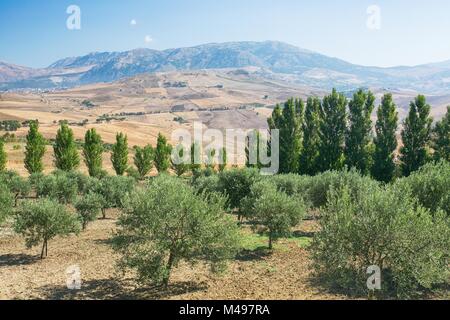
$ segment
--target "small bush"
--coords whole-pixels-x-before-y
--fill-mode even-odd
[[[311,247],[315,270],[322,279],[330,286],[354,294],[366,294],[370,293],[366,286],[367,278],[367,267],[377,266],[381,269],[382,285],[381,296],[390,296],[408,298],[425,289],[432,289],[434,285],[444,283],[449,277],[448,261],[450,244],[449,220],[442,211],[433,218],[428,210],[417,206],[408,193],[395,186],[382,188],[369,185],[364,197],[354,196],[348,186],[330,190],[328,203],[324,211],[321,223],[321,231],[316,234]]]
[[[246,215],[255,225],[264,226],[257,230],[261,233],[268,232],[269,242],[269,249],[273,249],[273,242],[279,238],[289,236],[291,232],[291,228],[299,224],[306,214],[306,206],[300,197],[290,197],[285,193],[277,190],[276,186],[272,181],[264,180],[255,183],[251,189],[250,195],[243,200],[243,206],[246,211]]]
[[[12,194],[6,186],[2,184],[0,184],[0,226],[12,213],[12,209],[14,202],[14,198]]]
[[[136,181],[132,177],[122,176],[108,176],[100,180],[101,182],[100,189],[98,193],[104,198],[103,206],[102,210],[103,218],[106,218],[106,209],[111,208],[122,208],[128,195],[133,192],[136,185]]]
[[[88,223],[94,221],[97,217],[101,211],[104,206],[104,199],[101,195],[93,193],[89,193],[81,197],[79,197],[75,203],[75,207],[77,211],[79,219],[82,225],[82,229],[85,230]]]
[[[0,183],[5,185],[14,196],[14,206],[17,206],[17,202],[20,197],[24,197],[28,196],[31,191],[31,185],[28,180],[23,178],[17,173],[13,171],[9,171],[0,175]]]
[[[406,178],[400,179],[396,182],[400,187],[405,189],[413,195],[423,207],[430,209],[432,213],[436,213],[441,209],[445,211],[450,217],[450,162],[443,161],[435,164],[431,163],[426,165]]]
[[[227,206],[232,209],[237,209],[238,215],[240,216],[243,214],[242,209],[242,205],[241,201],[250,194],[251,188],[256,181],[260,179],[259,171],[256,169],[234,169],[219,173],[219,190],[228,196],[228,201]]]
[[[151,281],[157,284],[168,285],[171,271],[182,260],[193,263],[200,260],[209,262],[215,271],[221,269],[224,261],[235,256],[238,249],[238,228],[231,218],[224,213],[222,208],[224,200],[217,196],[206,198],[196,195],[191,187],[179,179],[166,176],[161,176],[154,179],[146,190],[138,190],[129,197],[129,201],[118,223],[120,228],[113,241],[113,248],[122,255],[119,266],[124,269],[130,268],[136,270],[140,281],[144,283]]]
[[[48,241],[59,235],[62,236],[72,233],[78,233],[80,227],[76,217],[69,212],[64,205],[49,199],[42,199],[37,201],[27,201],[21,204],[20,208],[16,215],[14,226],[15,232],[24,236],[26,243],[26,247],[31,248],[42,242],[41,259],[47,256],[48,250]]]
[[[67,174],[60,172],[58,173],[42,177],[36,181],[36,193],[39,198],[49,198],[58,201],[63,204],[68,204],[72,203],[75,199],[77,195],[78,191],[78,186],[77,182],[70,178]]]

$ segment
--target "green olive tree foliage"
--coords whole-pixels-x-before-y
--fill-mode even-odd
[[[85,230],[88,223],[94,221],[97,217],[101,211],[104,206],[104,199],[101,195],[94,193],[89,193],[85,195],[80,197],[79,197],[75,203],[75,207],[77,211],[79,219],[82,225],[82,229]]]
[[[450,231],[449,219],[442,210],[433,216],[427,209],[417,205],[409,193],[394,186],[379,187],[368,185],[365,192],[353,196],[347,186],[330,191],[328,203],[322,214],[320,222],[320,231],[315,235],[311,248],[314,268],[324,283],[336,289],[340,289],[349,294],[374,294],[367,287],[367,271],[369,267],[376,266],[380,268],[382,277],[381,290],[375,294],[385,297],[410,298],[424,289],[432,289],[434,285],[444,283],[449,277]]]
[[[285,193],[277,190],[277,185],[267,179],[257,182],[253,185],[249,196],[243,200],[246,211],[246,216],[257,226],[264,227],[257,230],[261,233],[267,233],[269,238],[268,247],[272,251],[274,242],[281,237],[289,236],[292,228],[299,224],[306,214],[306,207],[301,198],[291,197]]]
[[[4,223],[7,218],[12,215],[13,210],[14,198],[12,194],[6,185],[0,183],[0,226]]]
[[[52,200],[46,199],[42,199],[35,201],[27,201],[21,204],[20,208],[17,213],[14,225],[14,229],[16,233],[20,234],[25,238],[26,246],[30,248],[42,243],[41,260],[48,255],[48,241],[57,236],[65,236],[74,233],[78,233],[80,229],[79,223],[76,217],[69,212],[66,207]]]
[[[395,182],[398,186],[417,199],[420,205],[430,210],[434,214],[435,214],[442,209],[450,217],[450,162],[442,161],[437,163],[429,163],[407,177],[400,179]]]
[[[150,281],[157,284],[168,285],[172,269],[182,261],[193,262],[201,260],[206,261],[212,265],[215,271],[223,262],[234,257],[238,249],[238,228],[231,218],[223,212],[223,198],[216,196],[207,197],[195,194],[193,189],[179,179],[166,176],[160,176],[153,180],[146,190],[139,190],[130,197],[123,214],[118,221],[119,229],[113,241],[113,247],[121,256],[119,267],[136,269],[140,281],[146,283]]]
[[[3,138],[0,138],[0,172],[2,172],[6,170],[7,160],[7,154],[5,150],[5,146]]]

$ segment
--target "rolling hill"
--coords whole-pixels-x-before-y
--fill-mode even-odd
[[[139,49],[123,52],[98,52],[79,57],[74,57],[62,59],[43,69],[33,69],[0,63],[0,89],[6,90],[17,89],[42,89],[76,87],[80,85],[114,81],[141,74],[160,72],[189,71],[194,70],[240,68],[252,67],[257,68],[259,76],[274,80],[279,80],[328,90],[333,87],[343,90],[351,90],[358,87],[388,88],[394,90],[411,90],[431,94],[443,94],[450,90],[450,61],[411,67],[378,68],[355,65],[339,59],[327,56],[280,42],[268,41],[264,42],[245,42],[215,43],[186,48],[171,49],[160,51],[149,49]]]

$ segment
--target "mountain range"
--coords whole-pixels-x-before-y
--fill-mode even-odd
[[[280,42],[268,41],[264,42],[243,42],[215,43],[186,48],[169,49],[161,51],[149,49],[139,49],[123,52],[95,52],[84,56],[67,58],[57,61],[46,68],[36,69],[0,62],[0,90],[68,88],[86,84],[105,82],[111,82],[140,74],[162,72],[213,69],[239,69],[253,66],[252,71],[262,77],[300,84],[327,90],[333,87],[343,90],[352,90],[359,87],[371,87],[396,90],[409,90],[429,94],[444,94],[450,91],[450,61],[409,67],[404,66],[385,68],[356,65],[343,60],[327,56]]]

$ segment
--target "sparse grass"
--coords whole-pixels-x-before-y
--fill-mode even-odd
[[[249,230],[243,230],[242,235],[242,250],[253,251],[267,249],[269,240],[269,237],[265,234],[260,234],[254,233]],[[292,236],[288,238],[282,238],[275,242],[274,247],[275,250],[288,250],[289,248],[288,244],[292,243],[296,244],[299,248],[307,248],[311,244],[312,238],[304,236]]]

